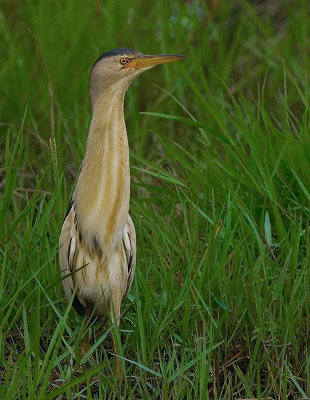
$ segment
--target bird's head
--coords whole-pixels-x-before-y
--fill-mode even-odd
[[[172,54],[154,55],[145,55],[133,49],[127,48],[118,48],[105,53],[97,59],[92,68],[90,75],[90,96],[92,104],[97,101],[101,94],[105,91],[125,93],[132,80],[143,72],[157,65],[177,61],[182,59],[186,56]]]

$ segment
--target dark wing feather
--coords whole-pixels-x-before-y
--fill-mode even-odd
[[[79,239],[79,234],[77,231],[75,221],[76,220],[74,206],[71,200],[64,222],[59,241],[59,259],[61,271],[63,285],[66,297],[70,300],[73,294],[74,290],[74,283],[72,275],[74,268],[74,263],[76,258],[77,250],[78,252],[77,246]],[[78,299],[76,295],[73,300],[73,305],[77,312],[81,315],[85,315],[85,308]]]
[[[123,244],[125,251],[127,261],[128,269],[128,281],[127,283],[126,296],[128,293],[134,277],[136,262],[136,237],[135,228],[132,220],[130,216],[129,216],[123,232]]]

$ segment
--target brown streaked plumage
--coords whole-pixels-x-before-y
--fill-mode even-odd
[[[119,324],[121,300],[129,291],[134,275],[136,260],[136,238],[134,225],[129,214],[130,184],[129,153],[126,128],[124,118],[124,101],[125,93],[132,80],[146,70],[156,65],[179,60],[184,56],[172,55],[147,56],[135,50],[122,48],[107,52],[95,62],[90,75],[90,97],[93,113],[88,138],[86,151],[81,170],[63,225],[59,242],[59,257],[65,293],[70,300],[76,288],[76,294],[73,304],[79,313],[84,313],[104,316],[108,307],[112,320]]]

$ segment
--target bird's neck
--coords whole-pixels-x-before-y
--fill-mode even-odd
[[[122,233],[128,217],[130,190],[129,152],[126,128],[124,118],[124,91],[104,92],[93,106],[93,115],[88,137],[86,153],[73,198],[76,209],[78,222],[81,228],[83,237],[88,238],[90,247],[95,243],[100,245],[103,250],[108,252],[114,251],[121,241]]]

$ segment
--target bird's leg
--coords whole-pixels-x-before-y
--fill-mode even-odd
[[[86,354],[91,349],[91,345],[89,341],[87,332],[87,328],[89,325],[91,318],[91,311],[87,306],[85,313],[85,315],[83,323],[83,329],[85,326],[86,331],[84,334],[82,339],[80,343],[80,347],[82,355],[82,356]],[[94,364],[96,360],[93,355],[91,354],[89,358]]]
[[[114,326],[112,332],[113,346],[113,350],[115,355],[114,358],[114,362],[115,376],[117,380],[122,380],[122,361],[120,357],[121,353],[121,346],[119,329],[120,319],[120,310],[121,300],[118,295],[112,295],[112,301],[110,307],[110,314],[111,322]]]

